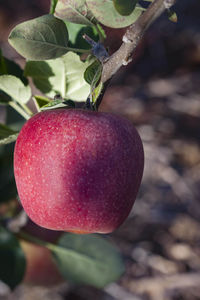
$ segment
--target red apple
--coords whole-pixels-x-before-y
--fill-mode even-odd
[[[21,202],[28,216],[37,224],[48,229],[68,231],[80,233],[109,233],[119,227],[129,214],[135,200],[140,184],[143,172],[144,158],[142,142],[135,128],[128,120],[113,114],[74,109],[55,109],[38,113],[26,122],[17,138],[14,155],[14,171],[18,191]]]

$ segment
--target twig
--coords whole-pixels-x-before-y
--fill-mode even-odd
[[[123,38],[123,42],[120,48],[105,62],[103,66],[103,70],[101,80],[103,83],[110,79],[119,69],[122,65],[126,65],[132,60],[131,58],[134,51],[146,30],[165,10],[170,8],[171,6],[175,4],[176,0],[154,0],[149,6],[147,10],[139,17],[137,21],[130,26],[127,30]]]

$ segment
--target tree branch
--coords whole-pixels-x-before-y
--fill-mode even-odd
[[[137,46],[147,28],[167,9],[168,9],[175,4],[176,0],[155,0],[150,5],[146,11],[137,19],[137,21],[130,26],[123,37],[123,42],[120,48],[105,62],[103,66],[103,70],[101,80],[103,84],[112,77],[119,69],[122,65],[126,65],[132,60],[131,58],[135,49]]]

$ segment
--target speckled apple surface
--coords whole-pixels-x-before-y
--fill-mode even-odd
[[[87,233],[95,232],[104,233],[111,232],[121,225],[130,212],[136,197],[142,178],[144,163],[144,154],[141,140],[135,128],[129,121],[116,115],[107,113],[68,109],[55,109],[42,112],[35,115],[25,123],[17,139],[14,154],[14,169],[16,184],[21,202],[28,216],[37,224],[48,229]]]

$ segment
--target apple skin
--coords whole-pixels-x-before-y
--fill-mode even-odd
[[[45,228],[80,233],[110,233],[120,226],[128,216],[135,200],[142,178],[144,163],[144,154],[141,140],[134,126],[127,120],[119,116],[108,113],[74,109],[54,109],[38,113],[26,122],[19,134],[16,143],[14,153],[14,173],[19,196],[24,209],[33,222]]]

